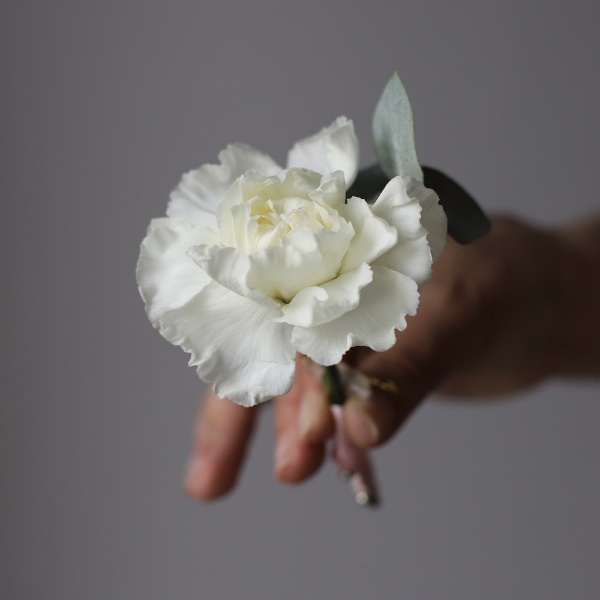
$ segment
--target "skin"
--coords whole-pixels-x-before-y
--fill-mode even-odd
[[[353,348],[343,359],[367,375],[394,382],[399,392],[394,394],[374,388],[368,400],[349,397],[344,405],[344,423],[354,443],[368,449],[388,441],[431,392],[478,402],[503,397],[552,376],[600,376],[600,217],[558,230],[542,230],[509,218],[494,218],[491,232],[470,246],[462,247],[450,240],[435,266],[431,280],[421,288],[421,300],[417,315],[408,319],[407,330],[397,333],[395,346],[380,354],[365,348]],[[298,359],[296,381],[290,393],[275,400],[275,474],[282,482],[299,483],[314,474],[324,461],[326,443],[333,434],[334,425],[317,366]],[[192,454],[184,484],[187,494],[198,500],[215,500],[232,489],[241,470],[257,414],[257,407],[248,409],[218,398],[209,390],[201,404],[195,428]]]

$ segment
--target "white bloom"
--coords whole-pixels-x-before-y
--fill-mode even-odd
[[[139,287],[152,323],[165,338],[191,354],[190,362],[203,380],[215,382],[215,392],[247,407],[288,391],[293,381],[296,351],[323,365],[336,365],[351,346],[362,345],[380,351],[390,348],[395,340],[394,330],[406,327],[405,316],[415,313],[418,302],[417,286],[429,276],[432,260],[443,248],[446,220],[435,193],[410,177],[394,177],[372,206],[357,196],[346,200],[346,192],[358,170],[358,146],[351,121],[340,117],[329,127],[292,147],[285,171],[267,156],[245,145],[231,145],[219,154],[221,165],[206,165],[186,174],[171,196],[166,218],[153,220],[142,244],[137,271]]]

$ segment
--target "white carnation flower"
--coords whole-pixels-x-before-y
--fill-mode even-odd
[[[166,218],[153,220],[142,244],[137,269],[138,285],[152,323],[165,338],[191,354],[190,362],[203,380],[213,382],[216,394],[248,407],[289,391],[294,377],[296,351],[323,365],[336,365],[350,347],[360,345],[381,352],[395,344],[394,330],[406,328],[406,316],[414,314],[419,301],[418,285],[428,278],[433,258],[439,254],[445,241],[446,219],[436,194],[411,177],[394,177],[372,206],[356,196],[346,200],[346,192],[358,171],[358,146],[352,122],[340,116],[331,126],[295,145],[289,153],[287,169],[283,169],[270,158],[246,145],[231,145],[219,154],[220,165],[205,165],[185,175],[171,196]]]

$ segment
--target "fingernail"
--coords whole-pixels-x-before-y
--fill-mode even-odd
[[[364,407],[364,403],[355,399],[348,400],[348,425],[355,442],[364,447],[368,447],[376,444],[379,438],[379,431],[377,426],[372,418],[367,412]]]
[[[305,396],[302,401],[299,419],[299,434],[302,439],[310,441],[311,433],[315,431],[320,425],[324,402],[322,395],[315,391],[309,391]]]
[[[275,472],[278,477],[285,476],[285,471],[287,470],[293,459],[292,453],[293,443],[293,439],[289,436],[284,436],[278,440],[275,455]]]
[[[190,460],[186,468],[185,479],[185,487],[188,493],[193,496],[204,496],[207,490],[208,479],[207,478],[207,472],[205,468],[205,460],[200,456],[193,456]]]

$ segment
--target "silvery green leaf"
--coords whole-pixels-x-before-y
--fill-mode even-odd
[[[373,121],[373,130],[375,149],[378,160],[385,174],[390,178],[399,175],[409,175],[421,182],[423,181],[423,174],[417,158],[414,140],[413,116],[409,100],[405,90],[397,74],[394,74],[386,86],[374,112]]]

